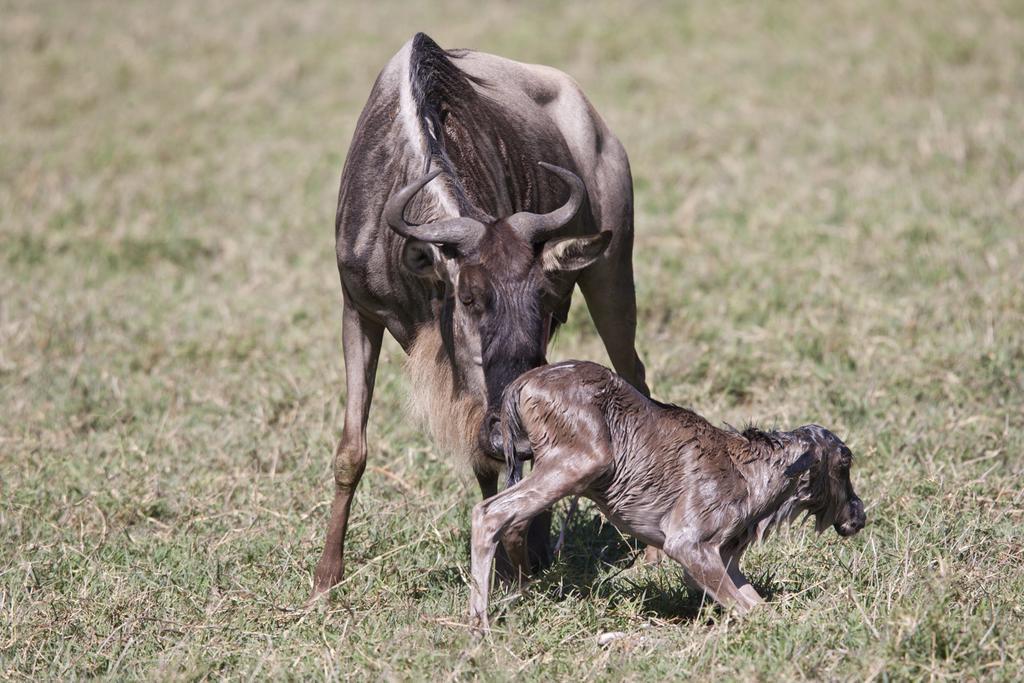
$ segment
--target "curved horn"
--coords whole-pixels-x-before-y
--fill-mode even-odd
[[[570,189],[570,196],[564,205],[548,213],[540,214],[521,212],[509,217],[509,222],[523,238],[530,242],[537,243],[546,241],[554,236],[575,217],[587,193],[585,185],[578,175],[564,168],[544,162],[538,162],[542,168],[559,176]]]
[[[481,223],[467,217],[456,217],[419,225],[406,222],[404,215],[407,204],[423,187],[441,173],[441,168],[423,176],[406,185],[390,196],[385,205],[383,215],[389,226],[403,238],[438,244],[446,244],[454,246],[466,246],[478,240],[485,228]]]

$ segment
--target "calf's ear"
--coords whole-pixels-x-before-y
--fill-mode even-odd
[[[597,235],[586,237],[574,237],[548,241],[544,246],[541,258],[541,262],[544,272],[548,274],[577,271],[587,267],[597,260],[606,249],[612,237],[612,231],[603,231]]]
[[[807,451],[800,456],[796,461],[787,466],[784,472],[787,477],[795,477],[808,470],[814,464],[814,457],[811,451]]]
[[[402,254],[402,262],[407,269],[417,276],[434,281],[441,281],[444,275],[441,254],[439,249],[431,243],[409,239],[404,246]]]
[[[787,477],[795,477],[807,471],[818,459],[816,445],[802,439],[797,442],[795,451],[800,455],[785,468],[784,473]]]

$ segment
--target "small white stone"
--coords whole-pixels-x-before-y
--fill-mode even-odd
[[[598,646],[605,646],[616,640],[623,638],[627,635],[625,632],[617,631],[601,633],[597,638]]]

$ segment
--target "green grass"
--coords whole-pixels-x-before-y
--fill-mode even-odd
[[[0,1],[0,666],[3,678],[258,678],[519,679],[1012,679],[1024,676],[1024,496],[1024,4],[1014,2],[602,4],[419,4],[43,1]],[[717,423],[827,424],[855,449],[854,481],[868,506],[869,526],[853,540],[794,527],[747,557],[747,571],[771,596],[769,606],[743,621],[724,615],[684,588],[676,568],[629,565],[635,549],[586,506],[574,523],[566,557],[519,598],[498,591],[496,631],[478,643],[465,631],[468,513],[477,495],[463,464],[436,450],[405,417],[402,354],[391,340],[385,347],[371,420],[369,469],[356,499],[345,582],[324,605],[304,611],[331,494],[330,456],[341,426],[340,294],[331,243],[337,179],[355,121],[379,67],[418,29],[447,46],[465,46],[560,67],[579,81],[631,154],[636,186],[639,343],[656,396],[694,407]],[[553,357],[607,360],[581,304],[555,343]],[[602,647],[596,638],[612,630],[626,635]]]

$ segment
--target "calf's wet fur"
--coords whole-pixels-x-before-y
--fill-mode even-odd
[[[739,432],[717,428],[693,411],[648,399],[611,370],[590,362],[568,361],[531,370],[510,384],[504,393],[498,434],[491,437],[502,442],[510,472],[510,487],[478,504],[473,510],[470,618],[475,627],[486,629],[491,564],[501,537],[508,530],[521,527],[565,496],[586,496],[619,529],[662,551],[683,566],[687,580],[726,607],[745,613],[764,601],[738,568],[743,554],[752,542],[765,538],[777,524],[791,521],[802,513],[814,518],[819,533],[831,525],[841,537],[861,531],[866,521],[865,509],[850,480],[852,452],[838,437],[819,425],[807,425],[789,432],[752,429]],[[533,471],[520,481],[523,460],[533,458]]]

